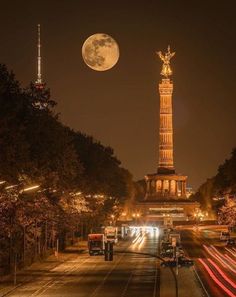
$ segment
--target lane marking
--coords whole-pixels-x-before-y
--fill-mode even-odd
[[[55,285],[56,283],[57,282],[65,277],[65,275],[69,275],[76,270],[77,270],[77,268],[74,264],[71,269],[67,270],[65,270],[62,272],[63,274],[57,277],[55,278],[57,279],[52,279],[45,284],[40,288],[34,292],[30,295],[29,296],[29,297],[40,296],[44,293],[49,289]],[[88,256],[85,260],[80,262],[80,265],[82,265],[89,260],[89,258]],[[78,255],[77,260],[79,257]],[[60,267],[55,267],[58,268]],[[80,269],[81,271],[81,268]]]
[[[208,292],[199,275],[197,271],[193,265],[193,270],[198,280],[199,281],[202,288],[207,297],[211,297]]]

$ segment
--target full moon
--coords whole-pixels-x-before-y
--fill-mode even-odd
[[[102,33],[99,33],[92,35],[86,39],[83,45],[82,50],[82,56],[84,61],[87,65],[88,66],[94,70],[99,71],[105,71],[111,69],[117,62],[119,58],[119,48],[117,42],[110,36],[106,34]]]

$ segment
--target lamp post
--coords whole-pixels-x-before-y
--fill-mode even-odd
[[[137,224],[138,220],[140,217],[140,213],[136,212],[132,214],[133,219],[134,217],[135,224]]]
[[[112,213],[111,218],[111,225],[114,225],[114,221],[115,217]]]

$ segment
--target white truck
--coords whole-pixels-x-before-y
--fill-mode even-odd
[[[180,244],[181,240],[180,233],[175,231],[171,231],[169,234],[169,242],[173,243],[171,244],[175,246]]]
[[[88,234],[88,247],[89,253],[92,257],[92,255],[97,255],[104,254],[105,245],[104,238],[104,234]]]
[[[105,242],[110,242],[117,243],[118,241],[118,232],[117,227],[113,226],[107,226],[106,228],[105,226],[104,232],[105,238]]]

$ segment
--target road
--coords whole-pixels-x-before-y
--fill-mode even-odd
[[[184,229],[181,230],[182,236],[182,244],[188,255],[195,260],[195,268],[206,290],[211,297],[220,297],[225,296],[236,297],[236,249],[232,247],[231,248],[227,248],[224,243],[219,240],[221,228],[213,226],[199,226],[198,228]]]
[[[17,278],[22,280],[25,276],[25,282],[6,296],[15,297],[32,297],[36,296],[53,297],[74,297],[144,297],[159,297],[159,266],[156,258],[149,258],[141,255],[137,255],[121,253],[114,256],[114,261],[110,262],[105,262],[103,256],[90,256],[86,253],[80,254],[76,253],[72,253],[69,260],[59,263],[54,268],[48,269],[46,261],[39,269],[30,269],[25,271]],[[157,234],[150,234],[136,235],[130,240],[117,245],[116,250],[122,251],[123,250],[150,253],[158,253],[158,238]]]

